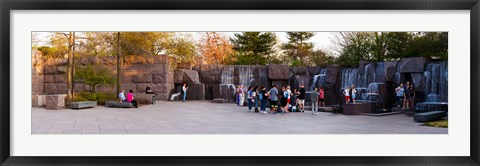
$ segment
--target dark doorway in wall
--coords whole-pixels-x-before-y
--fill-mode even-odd
[[[402,73],[401,76],[401,80],[400,78],[401,83],[402,83],[406,84],[404,83],[408,82],[412,83],[413,81],[411,74],[412,73]]]

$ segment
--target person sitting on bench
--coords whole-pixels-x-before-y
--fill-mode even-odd
[[[133,90],[129,90],[129,93],[127,95],[127,102],[128,102],[132,103],[135,108],[138,108],[137,101],[134,99]]]
[[[146,94],[154,94],[156,93],[152,90],[152,86],[150,83],[146,88]]]
[[[119,102],[122,103],[122,102],[126,102],[126,98],[124,94],[124,90],[121,90],[118,96],[120,100]]]

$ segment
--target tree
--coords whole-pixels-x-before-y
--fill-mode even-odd
[[[332,42],[336,45],[333,50],[339,55],[337,62],[342,65],[347,66],[354,67],[352,66],[357,66],[360,60],[374,60],[373,55],[371,51],[373,38],[371,33],[367,32],[338,32]]]
[[[286,52],[292,59],[294,62],[297,61],[299,62],[301,66],[303,66],[307,63],[308,59],[307,57],[313,52],[313,43],[311,42],[307,42],[307,39],[308,40],[315,35],[313,32],[287,32],[287,37],[289,41],[283,45],[283,48]]]
[[[200,40],[199,47],[200,52],[202,55],[206,64],[226,64],[226,58],[230,55],[234,53],[233,48],[233,46],[229,43],[228,38],[221,34],[216,32],[204,32]]]
[[[311,64],[308,65],[326,66],[329,64],[334,64],[336,59],[332,56],[330,56],[324,51],[319,49],[314,51],[313,51],[311,55]]]
[[[243,32],[241,33],[235,33],[234,35],[235,37],[230,39],[233,45],[233,49],[238,52],[236,53],[237,57],[237,64],[244,64],[263,65],[267,63],[266,59],[273,51],[273,47],[276,42],[275,38],[275,34],[270,32]]]
[[[121,37],[120,32],[117,32],[117,46],[116,50],[117,54],[116,61],[117,73],[117,77],[116,81],[117,87],[116,86],[117,93],[115,94],[119,94],[121,90],[121,67],[122,63],[121,58],[121,54],[120,39],[121,41],[120,35]]]
[[[115,83],[115,79],[112,75],[111,71],[100,65],[85,65],[87,66],[83,66],[76,70],[76,81],[80,81],[84,83],[86,85],[90,86],[93,92],[96,92],[97,86],[114,85]]]

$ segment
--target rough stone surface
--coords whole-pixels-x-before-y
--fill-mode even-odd
[[[42,107],[46,105],[46,95],[32,95],[32,107]]]
[[[292,67],[293,74],[296,75],[307,75],[307,69],[306,67],[296,66],[297,67]]]
[[[389,62],[384,62],[385,64],[386,80],[387,81],[393,82],[395,81],[396,71],[397,61],[387,61]]]
[[[132,82],[137,83],[150,83],[154,80],[152,80],[153,77],[151,73],[143,73],[145,74],[135,75],[132,77]]]
[[[399,61],[397,65],[398,69],[399,69],[400,73],[420,73],[424,71],[426,64],[430,62],[431,60],[427,58],[423,57],[414,57],[410,58],[404,58]]]
[[[167,79],[165,74],[153,74],[153,82],[156,83],[167,83]]]
[[[205,94],[205,85],[203,84],[188,84],[188,88],[187,93],[186,100],[204,100]],[[182,100],[183,95],[183,91],[180,98],[179,96],[179,100]],[[178,85],[177,88],[181,87],[183,85]]]
[[[184,73],[183,77],[183,81],[186,83],[190,84],[192,83],[196,84],[200,83],[199,76],[198,72],[195,70],[186,70],[186,69],[182,72]]]
[[[67,92],[67,84],[65,83],[55,83],[56,91],[57,94],[66,94]]]
[[[274,64],[269,64],[268,67],[269,79],[274,80],[288,80],[289,78],[289,69],[288,65]]]
[[[48,66],[44,68],[44,73],[47,74],[56,74],[57,70],[56,67]]]
[[[327,65],[326,74],[326,83],[335,84],[336,84],[337,80],[338,75],[339,77],[339,72],[341,71],[342,67],[339,65],[329,65],[328,67]]]
[[[55,81],[55,76],[53,75],[44,75],[44,79],[45,83],[54,83]]]
[[[359,73],[364,73],[365,67],[365,65],[370,64],[376,64],[371,61],[361,60],[359,63],[359,71],[358,69]]]
[[[65,107],[65,95],[47,95],[46,98],[47,102],[46,103],[46,108],[48,109],[52,109],[57,110],[64,109]]]
[[[423,73],[411,73],[412,81],[416,90],[421,91],[425,91],[424,88],[424,84],[425,80],[423,76]]]
[[[320,66],[310,66],[309,68],[308,66],[308,71],[310,75],[316,75],[320,74],[321,68]]]
[[[176,69],[174,72],[174,83],[177,84],[181,84],[183,83],[183,79],[184,71],[181,69]]]
[[[61,66],[57,67],[57,72],[62,74],[66,74],[67,72],[67,67],[65,66]]]
[[[107,101],[105,104],[106,107],[110,107],[123,108],[132,108],[133,106],[133,104],[129,102],[124,102],[120,103],[119,101]]]
[[[70,108],[75,109],[89,108],[93,108],[93,107],[97,106],[97,102],[95,101],[84,101],[82,102],[74,102],[70,103]]]
[[[54,78],[56,83],[65,83],[67,80],[67,76],[65,75],[55,75]]]
[[[56,92],[56,87],[54,83],[45,83],[45,93],[48,94],[55,94]]]

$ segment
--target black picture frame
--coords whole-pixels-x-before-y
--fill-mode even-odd
[[[479,77],[476,73],[480,73],[479,42],[479,12],[480,6],[477,0],[339,0],[303,0],[299,1],[289,0],[179,0],[65,0],[0,0],[2,25],[0,31],[1,40],[0,47],[1,52],[0,61],[1,96],[0,103],[0,141],[0,161],[1,165],[143,165],[250,165],[479,165],[479,160],[479,106]],[[471,76],[470,144],[470,157],[434,157],[430,156],[412,157],[179,157],[119,157],[34,157],[10,156],[10,113],[11,109],[10,96],[10,77],[13,73],[10,69],[10,22],[10,10],[102,10],[217,10],[275,10],[279,9],[286,10],[470,10],[470,40],[471,57],[470,67]]]

